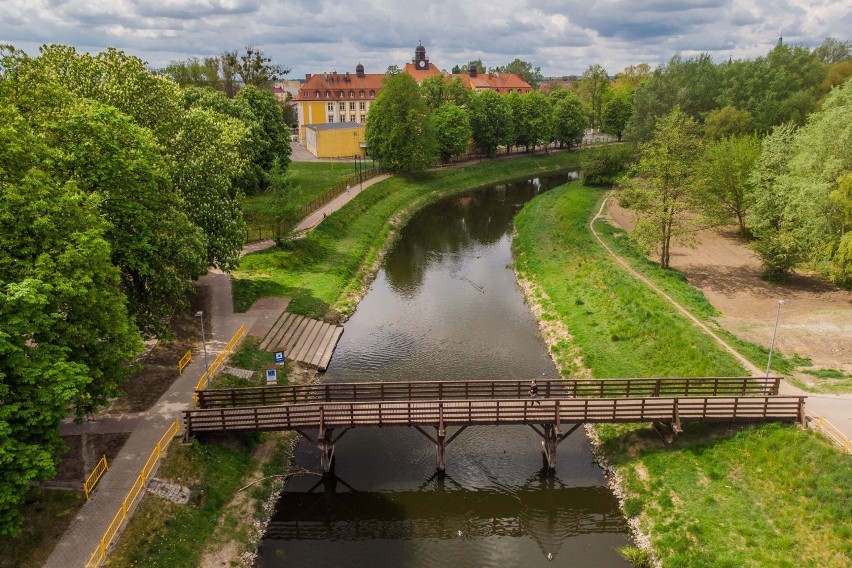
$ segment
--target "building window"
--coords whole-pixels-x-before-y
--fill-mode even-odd
[[[344,92],[343,91],[339,91],[339,98],[343,98],[344,94]]]
[[[370,98],[375,97],[375,92],[376,91],[372,90],[370,92]]]
[[[356,117],[354,114],[350,116],[350,122],[354,123],[355,121],[356,123]]]
[[[359,94],[360,98],[364,98],[365,94],[365,93],[362,89]]]
[[[361,123],[365,123],[366,121],[366,114],[362,113],[361,113],[360,117],[360,121]]]
[[[366,103],[362,101],[362,102],[359,103],[359,110],[363,111],[366,110]]]
[[[354,91],[350,91],[349,94],[349,98],[354,98]]]
[[[341,111],[345,111],[345,102],[340,102],[339,105],[339,110]]]
[[[350,111],[354,111],[355,109],[355,102],[350,102],[349,105],[349,109]]]
[[[315,97],[318,98],[320,97],[320,93],[319,91],[315,91]]]
[[[334,110],[333,105],[333,103],[327,103],[327,110],[330,112]]]
[[[334,121],[334,116],[333,114],[329,114],[328,117],[328,123],[333,123]]]
[[[326,91],[325,93],[325,97],[330,99],[331,95],[330,91]]]

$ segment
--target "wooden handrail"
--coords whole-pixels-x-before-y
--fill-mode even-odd
[[[288,385],[222,389],[201,389],[196,392],[199,408],[213,408],[239,406],[263,406],[275,404],[345,401],[419,400],[436,399],[440,400],[526,397],[529,389],[529,381],[503,380],[499,381],[431,381],[352,383],[328,383],[317,385]],[[776,378],[711,377],[707,378],[655,378],[548,380],[539,381],[539,392],[546,398],[608,398],[670,396],[764,396],[777,394],[778,382]]]
[[[722,397],[650,397],[614,398],[518,399],[420,400],[384,402],[325,402],[275,406],[202,409],[183,411],[187,436],[201,432],[248,431],[275,431],[314,428],[339,428],[389,426],[423,426],[529,424],[553,423],[556,416],[560,423],[617,423],[658,421],[678,424],[694,421],[734,421],[747,422],[770,421],[798,421],[805,397],[789,396]]]

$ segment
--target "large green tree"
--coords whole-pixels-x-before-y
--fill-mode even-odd
[[[554,139],[562,146],[569,146],[576,145],[582,142],[589,119],[581,101],[573,92],[566,90],[557,90],[550,94],[551,101],[555,101],[553,108]]]
[[[601,65],[595,64],[587,68],[584,72],[581,79],[575,84],[575,89],[581,99],[587,107],[589,111],[590,121],[591,128],[601,128],[603,107],[606,95],[609,88],[610,82],[607,72]]]
[[[464,152],[468,147],[472,134],[469,118],[466,110],[449,102],[437,109],[431,116],[432,129],[435,133],[439,155],[444,163],[448,163],[451,158]]]
[[[760,141],[756,135],[726,137],[710,143],[700,163],[700,172],[703,177],[704,191],[704,209],[707,216],[722,224],[734,219],[737,223],[741,237],[747,235],[746,217],[751,206],[752,196],[750,177],[752,169],[760,154]]]
[[[514,127],[514,145],[523,146],[528,151],[540,145],[549,144],[553,138],[554,132],[553,126],[552,105],[544,94],[534,91],[522,94],[515,93],[505,96],[512,111],[512,119]]]
[[[461,107],[466,105],[471,95],[471,91],[462,82],[460,78],[450,78],[443,75],[437,75],[424,78],[420,85],[420,91],[429,109],[433,112],[448,103]]]
[[[104,235],[110,227],[100,210],[101,196],[80,191],[75,181],[61,182],[40,168],[51,162],[51,154],[14,106],[0,100],[0,290],[0,535],[14,535],[20,530],[20,506],[33,481],[50,479],[55,472],[56,450],[61,446],[57,425],[73,407],[79,416],[115,395],[129,368],[127,364],[141,349],[140,335],[134,329],[120,285],[120,271],[112,264],[110,246]]]
[[[511,108],[506,98],[493,91],[487,90],[473,95],[469,104],[470,121],[473,132],[472,137],[476,147],[490,156],[495,155],[499,146],[512,144],[514,140],[514,128]]]
[[[370,107],[365,134],[369,155],[387,169],[397,172],[409,172],[420,171],[433,164],[436,157],[436,144],[427,106],[414,79],[407,73],[387,74],[375,102]]]
[[[694,240],[694,235],[700,225],[700,216],[695,214],[700,208],[700,179],[698,167],[703,151],[703,140],[698,123],[678,108],[659,120],[651,141],[640,146],[640,158],[635,169],[637,175],[625,185],[623,197],[639,214],[632,235],[638,244],[648,252],[657,252],[661,268],[669,268],[672,242],[691,244]]]
[[[630,99],[624,96],[615,96],[604,104],[602,114],[602,131],[615,135],[620,142],[633,110],[632,103]]]

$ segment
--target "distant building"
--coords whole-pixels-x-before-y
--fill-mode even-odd
[[[280,80],[274,82],[272,89],[273,93],[278,100],[283,102],[287,100],[288,96],[293,99],[297,96],[302,83],[300,80]]]
[[[325,124],[314,124],[306,126],[305,148],[318,158],[335,158],[352,157],[358,155],[364,155],[366,146],[365,139],[365,129],[364,124],[348,122],[340,122]]]
[[[379,93],[385,74],[366,74],[364,66],[358,63],[354,74],[337,72],[313,74],[306,74],[305,81],[300,85],[293,98],[293,102],[296,106],[299,125],[299,140],[307,144],[308,128],[313,125],[350,124],[365,124],[370,106]],[[509,73],[478,73],[474,66],[465,74],[445,74],[426,57],[426,48],[419,44],[415,49],[414,58],[404,66],[403,72],[408,73],[419,84],[427,77],[444,75],[453,78],[459,78],[469,89],[477,91],[492,90],[501,94],[530,92],[533,88],[518,75]],[[322,147],[326,142],[320,140],[333,140],[340,134],[328,135],[321,129],[312,132],[314,154],[320,156],[332,151]],[[331,128],[329,132],[341,129]],[[338,156],[355,154],[347,153]]]

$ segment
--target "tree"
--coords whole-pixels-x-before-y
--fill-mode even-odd
[[[755,134],[743,136],[732,136],[723,138],[710,144],[701,161],[701,170],[706,198],[704,211],[707,216],[721,223],[727,222],[732,218],[736,220],[741,236],[745,237],[748,233],[745,220],[750,208],[752,199],[751,185],[749,179],[752,169],[760,154],[760,141]]]
[[[525,147],[526,151],[537,146],[549,143],[553,137],[553,125],[552,108],[546,96],[535,91],[522,94],[514,93],[504,96],[512,111],[512,122],[514,126],[514,145]]]
[[[814,50],[814,55],[825,64],[835,64],[852,58],[852,41],[848,40],[842,41],[832,37],[827,37],[822,44]]]
[[[492,72],[499,73],[510,73],[518,75],[526,82],[536,89],[544,79],[540,67],[535,67],[530,63],[517,58],[504,66],[499,66],[493,69]]]
[[[679,241],[685,244],[690,244],[699,225],[699,218],[694,213],[699,210],[697,200],[699,185],[697,171],[698,163],[703,151],[703,146],[698,123],[677,107],[673,112],[659,120],[652,139],[640,147],[640,158],[636,167],[637,177],[626,184],[623,197],[639,214],[632,236],[641,247],[648,252],[655,251],[659,254],[661,268],[669,268],[672,242]]]
[[[414,79],[405,72],[386,76],[375,102],[370,106],[365,135],[370,156],[381,163],[383,167],[396,172],[406,172],[421,171],[433,163],[436,154],[434,133],[432,129],[427,106]]]
[[[450,78],[443,75],[437,75],[424,78],[420,85],[420,92],[430,110],[434,111],[448,103],[458,106],[465,106],[470,98],[471,92],[462,82],[459,78]]]
[[[436,134],[437,147],[443,163],[448,163],[451,158],[465,151],[471,139],[472,131],[467,113],[464,109],[451,103],[446,103],[431,115],[432,129]]]
[[[192,86],[213,88],[219,90],[223,88],[220,72],[221,63],[219,57],[206,57],[202,59],[195,57],[184,60],[174,60],[166,67],[158,71],[158,73],[167,76],[183,87]]]
[[[602,131],[615,135],[620,142],[624,131],[632,113],[633,108],[629,99],[623,96],[615,96],[604,105],[602,113]]]
[[[634,159],[634,146],[629,144],[618,144],[616,145],[606,145],[585,149],[580,153],[580,168],[584,184],[588,186],[606,186],[615,183],[618,177],[623,174],[628,166]]]
[[[279,167],[286,168],[290,162],[291,149],[290,140],[290,130],[284,118],[283,112],[271,91],[259,89],[253,86],[248,86],[237,93],[236,100],[245,102],[260,125],[263,136],[262,148],[257,154],[253,162],[264,172],[268,172],[271,168],[273,163],[277,160]]]
[[[789,206],[788,200],[782,189],[780,182],[788,173],[796,129],[791,123],[776,127],[762,142],[760,156],[753,169],[750,178],[753,189],[753,202],[747,221],[752,233],[756,237],[755,248],[764,265],[764,276],[772,280],[782,279],[801,260],[804,250],[802,244],[793,234],[795,224]]]
[[[600,128],[602,120],[602,112],[605,94],[609,88],[609,78],[607,72],[602,66],[595,64],[585,70],[580,81],[576,85],[576,90],[580,98],[589,108],[590,122],[592,128]]]
[[[72,406],[80,416],[114,396],[129,370],[127,363],[141,350],[141,339],[133,326],[119,282],[119,271],[111,264],[109,243],[103,236],[109,225],[99,211],[100,196],[79,191],[74,182],[60,182],[38,168],[51,160],[51,154],[15,108],[0,102],[0,247],[0,406],[0,534],[12,536],[19,532],[21,520],[19,508],[34,481],[50,479],[55,473],[55,452],[61,445],[57,426]]]
[[[471,98],[469,105],[469,113],[473,139],[475,146],[490,156],[494,156],[498,147],[502,145],[510,145],[514,140],[514,126],[512,120],[512,111],[506,99],[492,90],[487,90],[474,94]]]
[[[707,114],[704,121],[704,126],[705,136],[711,140],[717,140],[729,136],[744,135],[754,131],[753,130],[751,115],[747,110],[742,109],[741,110],[729,105],[724,107],[716,109]]]
[[[554,138],[561,145],[570,147],[581,143],[589,120],[581,101],[573,92],[566,90],[558,90],[550,94],[551,98],[556,100],[553,110]]]
[[[240,77],[245,86],[254,86],[260,88],[268,88],[271,84],[289,73],[290,69],[274,62],[259,49],[249,45],[244,48],[244,53],[233,51],[226,52],[222,55],[223,67],[229,71],[234,70]]]
[[[483,63],[481,59],[472,60],[465,64],[461,65],[456,65],[453,67],[451,72],[454,74],[467,74],[471,66],[475,66],[478,74],[482,74],[486,73],[486,68]]]

